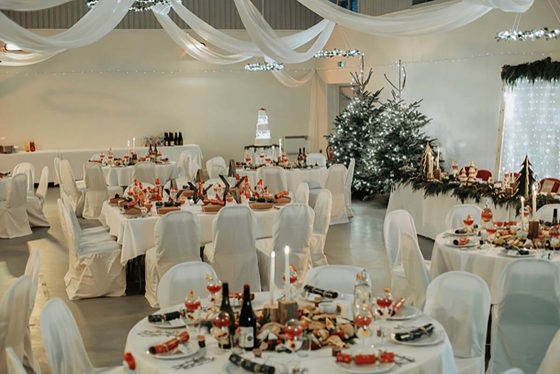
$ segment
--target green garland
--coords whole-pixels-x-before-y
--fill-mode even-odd
[[[502,68],[501,77],[503,82],[508,85],[514,86],[518,80],[525,78],[532,82],[538,79],[551,81],[552,80],[560,80],[560,62],[552,61],[550,57],[541,60],[532,62],[513,66],[509,65],[504,65]]]

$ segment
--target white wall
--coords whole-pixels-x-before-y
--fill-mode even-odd
[[[451,160],[457,160],[460,166],[474,161],[479,167],[494,170],[502,84],[500,77],[501,67],[506,64],[513,65],[541,59],[549,56],[557,60],[560,55],[560,40],[525,42],[496,42],[494,38],[497,31],[511,28],[516,14],[494,11],[462,29],[436,35],[408,38],[376,37],[338,28],[329,42],[329,47],[348,48],[358,48],[366,53],[365,64],[366,70],[372,67],[375,75],[368,88],[375,90],[384,87],[383,97],[389,96],[391,88],[382,75],[385,74],[396,83],[397,77],[396,61],[400,59],[404,62],[407,72],[407,82],[403,97],[409,102],[422,99],[421,110],[434,121],[425,129],[429,135],[439,138],[442,144],[442,155],[449,167]],[[524,30],[540,27],[560,28],[560,24],[554,15],[547,1],[537,0],[530,10],[522,15],[520,28]],[[347,69],[336,68],[337,59],[322,61],[322,77],[330,83],[347,83],[350,79],[348,71],[358,71],[358,58],[347,60]],[[520,146],[520,153],[526,151]]]
[[[163,30],[116,30],[102,40],[88,47],[65,52],[46,62],[23,68],[0,67],[0,137],[6,136],[6,143],[16,143],[22,148],[25,140],[34,140],[40,149],[58,149],[126,146],[127,139],[171,131],[182,131],[185,143],[200,144],[206,159],[218,154],[238,159],[242,156],[243,146],[254,142],[258,108],[265,107],[268,113],[273,140],[285,135],[301,135],[307,132],[309,97],[309,86],[295,89],[283,87],[270,73],[248,73],[243,70],[244,63],[231,66],[207,66],[184,56]]]

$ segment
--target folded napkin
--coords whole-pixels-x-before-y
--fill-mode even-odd
[[[413,341],[432,334],[434,330],[434,325],[430,323],[423,326],[419,327],[407,332],[401,332],[395,334],[395,340],[404,342],[408,342]]]
[[[168,321],[180,318],[182,314],[180,311],[173,311],[175,312],[171,312],[162,314],[153,314],[148,316],[148,322],[153,323]]]
[[[178,335],[174,338],[164,343],[157,345],[149,347],[150,354],[159,354],[166,353],[172,351],[177,348],[179,344],[184,343],[188,341],[190,337],[187,331],[183,331]]]
[[[325,290],[309,285],[305,285],[304,287],[304,291],[308,293],[316,294],[326,298],[336,299],[339,295],[338,291]]]
[[[229,356],[229,361],[235,365],[253,373],[275,374],[275,367],[257,363],[246,359],[237,354],[233,353]]]

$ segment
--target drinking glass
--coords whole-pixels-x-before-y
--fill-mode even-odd
[[[201,301],[199,297],[195,296],[193,291],[191,290],[185,300],[184,304],[186,308],[187,312],[189,312],[193,313],[194,324],[197,329],[197,335],[200,331],[200,318],[199,311],[201,307]]]
[[[230,318],[228,313],[222,310],[216,315],[212,321],[213,326],[219,329],[223,333],[219,340],[219,345],[222,350],[224,350],[222,344],[229,342],[229,330]]]
[[[222,289],[222,282],[216,277],[213,276],[207,273],[206,278],[206,287],[209,293],[209,297],[210,305],[212,304],[217,305],[219,304],[218,296],[217,296]]]
[[[303,335],[304,329],[302,323],[297,319],[289,319],[285,324],[284,329],[284,333],[286,336],[286,340],[285,345],[292,353],[298,350],[298,348],[301,348],[301,340]],[[289,367],[292,373],[300,367],[300,360],[295,358],[292,360],[290,360]]]
[[[366,342],[366,338],[370,336],[369,326],[373,319],[373,315],[370,306],[365,304],[360,306],[354,305],[354,315],[353,320],[355,325],[357,329],[356,333],[361,343],[361,350],[365,353],[367,350]]]
[[[385,345],[385,339],[388,334],[386,324],[387,319],[390,317],[391,309],[393,302],[392,298],[388,292],[384,295],[376,298],[376,302],[377,306],[376,310],[377,314],[381,319],[380,329],[380,333],[381,343]]]

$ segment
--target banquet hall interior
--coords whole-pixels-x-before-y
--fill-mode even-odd
[[[0,373],[93,373],[93,368],[107,368],[107,373],[244,372],[311,373],[560,373],[560,248],[558,215],[560,179],[560,61],[560,0],[0,0],[0,237]],[[222,294],[227,282],[238,331],[228,327],[229,315]],[[293,337],[290,323],[297,324],[299,336]],[[253,334],[245,331],[256,316]],[[245,313],[252,300],[252,319]],[[211,282],[221,286],[212,294]],[[243,293],[250,284],[250,298]]]

